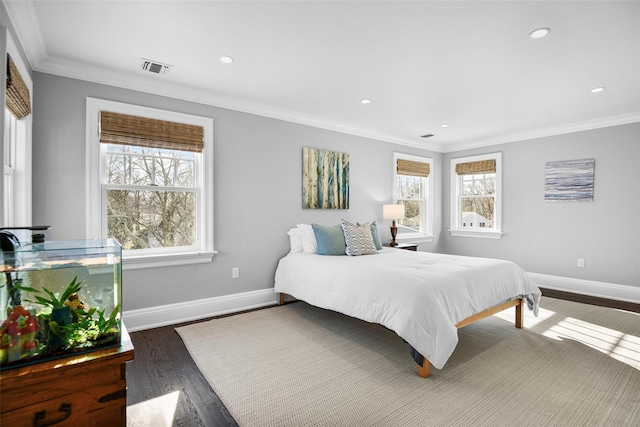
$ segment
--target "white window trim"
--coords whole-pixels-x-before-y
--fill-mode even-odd
[[[392,176],[393,180],[393,203],[397,203],[396,194],[396,183],[397,159],[403,159],[430,164],[430,173],[426,180],[426,204],[425,213],[426,219],[423,216],[424,232],[408,235],[397,234],[396,241],[403,243],[431,243],[435,237],[433,221],[434,215],[434,206],[433,201],[434,197],[433,188],[433,181],[432,177],[434,170],[432,158],[402,153],[398,152],[394,152],[393,161],[393,172]]]
[[[502,177],[501,152],[451,159],[450,181],[451,183],[450,227],[449,231],[452,236],[459,237],[485,238],[492,239],[500,239],[504,233],[502,231]],[[480,229],[476,230],[462,229],[460,226],[460,218],[458,214],[459,210],[460,196],[459,192],[461,187],[460,183],[461,177],[455,171],[457,163],[462,163],[486,160],[495,159],[496,163],[496,189],[494,205],[494,228],[489,230]]]
[[[127,270],[202,263],[211,262],[217,251],[214,250],[213,187],[213,119],[169,111],[87,97],[86,107],[86,135],[87,147],[86,170],[87,184],[86,235],[88,239],[106,237],[106,198],[104,197],[101,184],[106,173],[104,162],[99,161],[103,158],[100,151],[105,149],[99,141],[99,115],[102,110],[156,119],[196,125],[204,127],[204,145],[201,166],[197,172],[200,191],[206,188],[207,196],[201,198],[202,203],[197,213],[199,226],[196,249],[182,252],[166,250],[151,255],[142,251],[123,251],[123,269]]]

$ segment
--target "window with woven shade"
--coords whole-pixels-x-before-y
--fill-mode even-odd
[[[457,236],[464,236],[501,238],[501,182],[500,175],[501,153],[490,154],[463,158],[451,160],[451,180],[452,184],[451,195],[451,234]]]
[[[154,258],[172,261],[177,264],[208,261],[213,254],[212,170],[212,119],[102,100],[87,98],[88,129],[90,157],[97,159],[97,172],[91,177],[101,196],[99,201],[94,201],[94,208],[100,221],[95,220],[90,226],[90,233],[116,238],[122,244],[126,268],[137,268],[147,264],[134,262]]]
[[[5,101],[6,107],[16,118],[20,119],[28,116],[31,112],[30,92],[15,63],[9,54],[7,54],[6,87],[6,96]]]
[[[3,208],[0,212],[0,223],[6,226],[21,226],[32,223],[32,163],[31,158],[32,148],[31,81],[27,65],[17,53],[17,47],[9,33],[6,33],[6,50],[14,55],[6,54],[5,106],[3,119],[4,123],[4,131],[2,135],[3,163],[3,172],[0,184],[3,203]],[[24,70],[22,74],[19,70]]]
[[[421,238],[421,241],[429,241],[428,236],[432,235],[433,216],[432,198],[433,186],[432,181],[429,177],[432,169],[433,159],[425,157],[398,153],[394,153],[394,202],[405,206],[405,218],[398,220],[398,226],[397,239]]]

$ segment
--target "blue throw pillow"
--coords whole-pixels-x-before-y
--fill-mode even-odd
[[[370,225],[372,237],[377,250],[381,250],[383,248],[378,230],[375,220]]]
[[[341,225],[331,226],[324,226],[316,224],[311,224],[317,241],[317,253],[323,255],[346,255],[346,243],[344,234]]]

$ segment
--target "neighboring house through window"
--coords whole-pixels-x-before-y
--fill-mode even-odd
[[[433,166],[433,159],[430,158],[399,153],[394,153],[394,202],[405,206],[405,218],[398,220],[397,227],[398,227],[397,240],[431,241],[433,234],[433,205],[432,201],[433,187],[433,180],[429,177]]]
[[[114,237],[122,244],[125,268],[140,268],[148,266],[184,264],[210,261],[213,255],[213,244],[212,119],[89,98],[87,104],[89,208],[87,233],[89,237]]]
[[[501,223],[501,152],[484,155],[461,158],[451,160],[451,235],[458,236],[496,238],[500,238],[502,234]]]

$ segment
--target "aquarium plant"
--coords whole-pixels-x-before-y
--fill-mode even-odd
[[[118,332],[118,316],[120,309],[120,305],[116,306],[110,315],[106,319],[104,310],[98,311],[96,306],[85,311],[85,306],[80,298],[81,282],[75,277],[58,298],[55,293],[44,287],[40,290],[28,287],[20,287],[21,290],[31,292],[36,299],[27,301],[52,308],[48,320],[46,314],[40,314],[48,328],[48,335],[47,342],[50,350],[58,348],[81,348],[92,347],[103,342],[108,342],[111,337]]]

